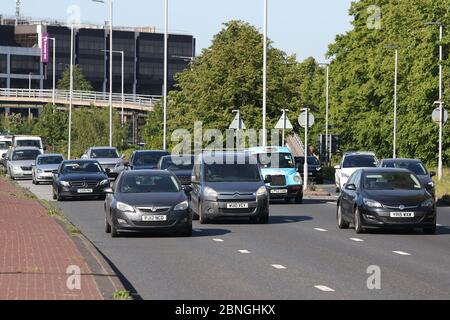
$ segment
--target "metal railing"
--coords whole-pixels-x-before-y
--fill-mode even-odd
[[[53,89],[10,89],[0,88],[0,101],[3,98],[16,98],[21,100],[32,99],[34,101],[38,100],[42,102],[52,102],[53,98]],[[161,96],[144,95],[124,94],[123,99],[124,108],[132,109],[137,107],[141,109],[146,107],[149,108],[153,107],[156,102],[160,100]],[[91,104],[109,104],[109,93],[86,91],[73,91],[73,95],[72,98],[74,103],[81,102],[88,105]],[[56,103],[63,103],[68,104],[70,99],[70,90],[55,90],[55,99]],[[113,93],[112,98],[113,104],[116,109],[122,106],[122,93]]]

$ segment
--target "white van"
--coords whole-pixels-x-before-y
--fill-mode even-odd
[[[40,137],[36,136],[13,136],[12,142],[12,146],[13,148],[24,147],[34,147],[40,149],[40,150],[43,155],[44,151],[42,140]]]
[[[3,155],[6,154],[9,149],[12,145],[12,137],[10,136],[6,136],[0,135],[0,165],[3,164]]]

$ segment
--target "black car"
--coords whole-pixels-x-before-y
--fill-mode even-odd
[[[102,199],[104,199],[106,195],[104,189],[110,187],[110,182],[106,173],[99,163],[94,160],[69,160],[61,162],[57,172],[54,177],[53,182],[53,200],[63,201],[67,198],[77,198],[96,197]]]
[[[313,181],[317,183],[318,184],[322,184],[323,182],[323,172],[322,167],[320,162],[316,157],[312,156],[308,156],[307,158],[308,164],[308,179]],[[304,161],[305,157],[295,157],[295,161],[296,165],[298,171],[304,180]]]
[[[434,195],[435,193],[435,185],[432,179],[436,174],[434,171],[429,172],[425,166],[420,160],[416,159],[401,159],[385,159],[380,162],[380,167],[389,168],[400,168],[409,170],[416,174],[419,178],[424,187],[428,190]]]
[[[158,168],[158,164],[160,160],[163,156],[167,156],[170,154],[166,151],[148,150],[138,150],[133,152],[128,165],[131,170],[141,170],[156,169]]]
[[[168,170],[174,173],[180,181],[182,185],[191,185],[191,180],[192,174],[195,158],[193,155],[173,155],[171,156],[165,156],[161,158],[158,164],[158,169],[163,170]]]
[[[218,218],[249,218],[254,223],[268,224],[269,218],[269,194],[265,184],[271,182],[270,176],[265,180],[262,175],[257,159],[248,153],[224,152],[205,152],[196,159],[194,166],[192,178],[192,191],[191,195],[192,203],[192,209],[202,225]]]
[[[344,229],[349,227],[350,223],[354,225],[356,232],[361,233],[370,228],[422,228],[426,234],[434,234],[436,230],[436,204],[433,196],[425,189],[416,175],[410,171],[405,169],[377,168],[360,169],[353,173],[342,190],[337,203],[337,219],[339,228]]]
[[[179,234],[183,236],[192,236],[192,214],[189,208],[189,203],[185,193],[190,191],[190,187],[183,188],[173,173],[168,171],[156,170],[138,170],[136,171],[126,171],[120,174],[116,183],[114,189],[107,189],[108,195],[105,201],[105,233],[111,233],[112,237],[116,237],[123,233],[130,233],[156,231],[171,231]]]

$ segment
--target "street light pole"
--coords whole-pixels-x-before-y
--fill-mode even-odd
[[[53,74],[52,93],[52,101],[53,105],[55,105],[55,101],[56,85],[56,39],[54,36],[53,38],[49,38],[49,40],[53,41]]]
[[[440,113],[439,128],[439,139],[438,174],[438,178],[440,181],[443,177],[443,137],[444,115],[444,110],[443,103],[444,105],[443,96],[443,47],[442,45],[444,24],[441,22],[429,22],[424,25],[431,26],[439,26],[439,86],[439,109]]]
[[[68,139],[68,160],[72,159],[71,158],[71,135],[72,119],[72,115],[73,93],[73,76],[74,50],[74,27],[72,23],[71,28],[71,35],[70,56],[70,75],[69,104],[69,108]]]
[[[304,107],[303,111],[304,111],[306,115],[305,126],[305,134],[304,153],[304,187],[303,185],[305,193],[306,192],[308,188],[308,140],[309,117],[309,109]]]
[[[325,122],[326,120],[325,129],[326,132],[325,137],[325,152],[326,162],[329,163],[330,161],[331,155],[332,154],[327,151],[329,150],[328,145],[332,143],[331,140],[331,136],[329,140],[329,69],[330,65],[327,63],[322,63],[319,65],[326,66],[326,109]]]
[[[267,44],[268,22],[268,0],[264,0],[264,29],[263,52],[263,117],[262,122],[263,137],[262,142],[263,146],[267,146],[267,138],[266,121],[267,99]]]
[[[394,49],[395,53],[395,65],[394,70],[395,68],[394,83],[394,118],[393,139],[393,158],[397,158],[397,97],[398,75],[398,51],[399,47],[395,45],[386,45],[388,46],[384,46],[388,49]]]
[[[167,150],[167,102],[168,80],[168,13],[169,7],[168,0],[165,0],[165,20],[164,25],[165,23],[164,40],[164,71],[163,100],[163,111],[164,115],[163,124],[163,150]]]
[[[285,146],[285,134],[287,127],[287,112],[290,110],[286,109],[281,109],[281,110],[283,113],[283,123],[282,140],[282,146]]]

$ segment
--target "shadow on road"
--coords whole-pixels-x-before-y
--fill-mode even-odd
[[[366,234],[375,234],[394,235],[409,235],[424,236],[428,234],[426,234],[422,233],[424,232],[419,228],[415,228],[417,229],[394,229],[390,230],[384,229],[380,229],[366,230]],[[435,236],[450,235],[450,229],[449,227],[441,226],[442,227],[437,227],[436,234],[432,235],[428,235],[429,236]]]
[[[273,225],[274,224],[283,224],[296,223],[300,222],[313,220],[313,218],[309,216],[269,216],[269,224]],[[253,225],[257,226],[261,224],[259,224],[252,222],[247,218],[219,218],[221,219],[216,219],[209,223],[212,225]]]

